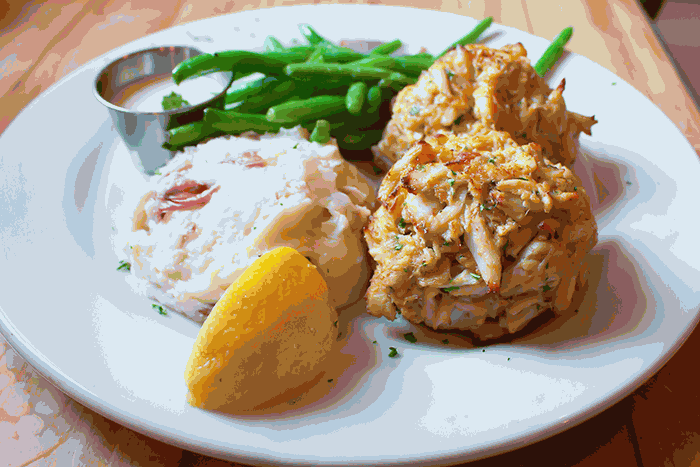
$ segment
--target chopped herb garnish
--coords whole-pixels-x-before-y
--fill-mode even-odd
[[[404,268],[404,272],[408,272],[410,270],[408,268]]]
[[[393,248],[397,251],[401,250],[402,249],[404,245],[399,243],[400,244],[398,244]]]
[[[394,347],[389,347],[390,351],[388,355],[389,357],[393,358],[399,355],[396,348]]]
[[[543,291],[543,292],[547,292],[547,291],[551,290],[551,287],[549,285],[545,285],[542,287]]]
[[[482,204],[480,206],[480,212],[484,211],[485,210],[489,211],[490,209],[491,211],[491,207],[487,207],[486,205]]]
[[[328,383],[329,383],[333,382],[333,379],[328,379]]]
[[[455,182],[455,180],[451,179],[449,179],[448,182],[450,186],[453,186]]]
[[[294,145],[293,148],[293,149],[297,149],[299,144],[300,143],[298,143]]]
[[[529,181],[529,179],[522,177],[517,177],[517,179],[527,181]]]
[[[421,165],[417,165],[416,168],[416,169],[420,171],[424,171],[426,166],[422,164]]]
[[[163,306],[155,304],[152,304],[152,308],[156,310],[159,314],[163,315],[167,315],[167,313],[164,309]]]
[[[374,166],[372,168],[375,174],[380,174],[382,171],[383,170],[378,167]]]
[[[617,84],[616,82],[613,82],[611,83],[613,86]]]
[[[630,185],[632,185],[632,183],[633,182],[629,181],[624,182],[629,186]]]
[[[338,320],[334,321],[333,326],[337,328],[338,326],[338,321],[336,321]]]
[[[163,110],[168,110],[177,109],[190,104],[190,103],[182,98],[182,96],[172,91],[170,95],[164,96],[162,100],[162,104]]]
[[[510,361],[510,357],[506,360]]]
[[[118,271],[123,269],[127,271],[130,271],[131,264],[129,262],[122,260],[119,262],[119,266],[117,268]]]
[[[549,263],[546,263],[545,268],[548,269],[549,267]]]
[[[412,332],[410,332],[404,334],[404,338],[408,341],[412,343],[416,343],[417,341],[417,339]]]
[[[456,118],[453,123],[455,125],[459,125],[461,123],[463,116],[460,116]]]
[[[485,349],[483,349],[482,352],[485,352]]]
[[[451,246],[451,242],[447,241],[449,242],[444,242],[443,246]]]
[[[443,342],[441,343],[445,344],[449,344],[449,340],[447,339],[445,339],[441,341]]]
[[[477,280],[481,280],[482,278],[479,274],[473,273],[470,272],[470,274],[473,278]]]
[[[459,289],[459,286],[452,286],[450,287],[442,288],[441,290],[446,293],[449,292]]]
[[[451,71],[447,70],[449,71],[446,71],[446,72],[448,79],[452,79],[453,78],[455,74]]]
[[[401,229],[404,229],[406,227],[406,223],[404,219],[402,218],[400,218],[398,225]]]
[[[424,263],[423,261],[422,266],[425,267],[427,263],[425,261]]]
[[[536,307],[537,310],[540,310],[541,306],[540,304],[537,304]]]
[[[496,163],[495,159],[491,158],[487,161],[490,163],[495,165]]]
[[[410,110],[409,109],[409,114],[412,116],[417,116],[420,112],[421,108],[418,106],[414,106],[416,105],[412,106]]]
[[[155,173],[153,174],[157,175],[161,175],[163,174],[159,171],[157,170],[153,172]]]
[[[576,192],[577,191],[577,187],[575,187],[572,189]]]
[[[377,344],[377,341],[375,340],[371,343],[376,344]]]
[[[452,176],[456,176],[457,174],[458,173],[453,170],[451,170],[451,172]]]

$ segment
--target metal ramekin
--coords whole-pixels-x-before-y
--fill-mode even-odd
[[[146,174],[151,175],[173,157],[174,153],[161,146],[169,140],[168,130],[177,126],[202,120],[205,108],[210,107],[223,109],[225,104],[225,95],[233,80],[233,72],[218,72],[212,75],[223,85],[221,92],[201,103],[167,111],[153,112],[145,112],[124,108],[112,102],[119,92],[130,86],[137,85],[153,76],[168,74],[180,63],[189,58],[204,53],[194,48],[183,46],[165,46],[135,52],[124,56],[105,67],[96,77],[93,90],[95,96],[108,110],[118,132],[129,149],[139,170]]]

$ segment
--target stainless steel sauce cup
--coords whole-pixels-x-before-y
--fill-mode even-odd
[[[178,126],[202,120],[205,108],[210,107],[223,109],[225,104],[225,95],[234,78],[233,72],[218,72],[208,75],[221,84],[221,91],[205,101],[170,110],[156,111],[142,111],[123,107],[119,100],[131,87],[147,89],[148,84],[158,77],[169,76],[174,67],[186,59],[204,53],[194,48],[182,46],[166,46],[131,53],[109,64],[96,77],[93,90],[95,97],[108,109],[117,131],[130,151],[139,170],[149,175],[153,175],[155,171],[173,157],[175,153],[162,147],[169,140],[168,130]]]

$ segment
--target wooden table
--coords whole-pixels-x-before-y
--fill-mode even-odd
[[[136,3],[123,0],[61,0],[21,3],[1,0],[0,11],[10,10],[0,21],[0,133],[22,109],[48,87],[87,61],[129,41],[171,26],[234,11],[299,3],[327,3],[322,1],[251,0],[245,4],[222,0],[148,0]],[[700,398],[691,379],[695,375],[696,355],[700,354],[700,332],[694,332],[684,346],[659,373],[631,395],[598,416],[559,435],[518,450],[470,464],[476,466],[570,466],[684,466],[700,465]],[[635,0],[484,0],[432,2],[428,0],[371,0],[362,2],[436,9],[478,18],[493,16],[496,22],[552,39],[564,25],[573,25],[576,31],[568,49],[582,54],[624,78],[651,99],[680,128],[696,150],[700,152],[700,112],[686,90],[642,10]],[[152,466],[223,466],[232,464],[198,455],[143,436],[86,409],[51,386],[0,338],[0,466],[89,465]]]

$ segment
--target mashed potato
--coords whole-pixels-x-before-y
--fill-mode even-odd
[[[261,255],[280,246],[293,247],[316,265],[329,287],[331,304],[340,308],[358,300],[364,292],[369,278],[368,256],[361,231],[369,217],[375,201],[373,188],[355,167],[342,158],[334,141],[324,145],[309,142],[305,130],[296,128],[273,134],[218,138],[185,150],[166,165],[150,182],[150,190],[144,194],[133,212],[132,227],[122,242],[133,275],[150,297],[201,323],[229,285]]]

